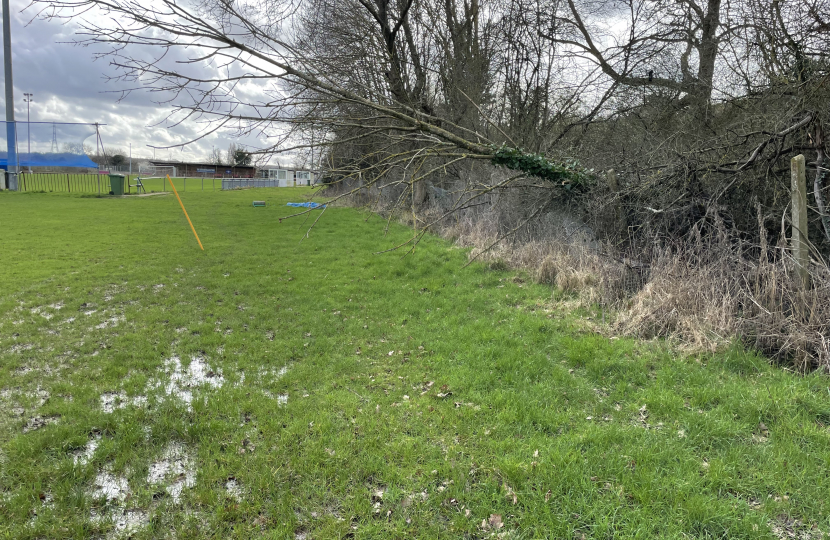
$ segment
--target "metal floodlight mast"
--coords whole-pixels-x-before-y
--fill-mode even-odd
[[[27,103],[27,151],[28,155],[27,157],[29,164],[28,168],[30,173],[32,172],[31,165],[32,158],[31,153],[31,140],[30,133],[31,129],[30,114],[30,105],[33,100],[34,93],[27,93],[23,93],[25,97],[23,101]]]
[[[5,87],[7,134],[7,157],[8,189],[16,192],[18,188],[17,181],[17,176],[18,168],[17,164],[16,139],[16,127],[14,117],[14,99],[12,69],[12,60],[10,22],[10,13],[9,0],[2,0],[4,53]]]

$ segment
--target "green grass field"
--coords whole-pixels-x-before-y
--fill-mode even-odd
[[[596,314],[572,309],[573,301],[514,274],[465,264],[466,253],[437,238],[426,238],[413,254],[374,254],[404,241],[410,231],[397,225],[384,237],[382,219],[347,208],[329,208],[307,238],[302,239],[316,215],[278,221],[294,211],[284,203],[305,200],[306,189],[267,189],[228,192],[188,191],[181,195],[206,250],[200,251],[173,195],[114,198],[0,192],[0,538],[375,538],[820,538],[830,527],[830,381],[824,374],[794,375],[738,348],[716,356],[683,356],[664,343],[606,338],[590,330]],[[268,201],[267,208],[251,208],[253,199]]]

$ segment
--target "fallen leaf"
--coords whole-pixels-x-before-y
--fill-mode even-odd
[[[505,483],[502,485],[506,492],[506,497],[507,495],[508,499],[512,499],[512,502],[514,505],[517,504],[517,496],[513,489]]]
[[[491,528],[496,529],[501,529],[504,525],[502,521],[502,516],[497,514],[491,514],[488,523]]]
[[[546,503],[550,500],[552,494],[551,490],[548,490],[546,494],[544,499]]]

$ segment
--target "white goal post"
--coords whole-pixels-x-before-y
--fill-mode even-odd
[[[177,178],[177,171],[175,166],[156,166],[154,165],[144,164],[139,166],[139,175],[143,177],[164,177],[168,175],[172,178]]]

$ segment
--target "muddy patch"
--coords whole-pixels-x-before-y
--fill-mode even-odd
[[[771,531],[775,537],[779,539],[820,540],[828,537],[814,524],[810,526],[798,519],[794,519],[786,514],[781,514],[774,520],[768,522]]]
[[[56,424],[61,417],[57,415],[53,416],[42,416],[38,415],[33,417],[28,420],[22,431],[25,433],[35,431],[44,427],[51,424]]]

